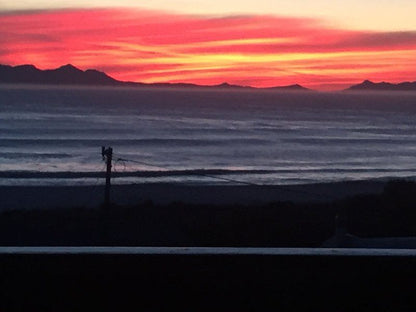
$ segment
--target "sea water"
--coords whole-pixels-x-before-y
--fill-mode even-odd
[[[268,185],[309,183],[372,179],[416,178],[416,93],[386,92],[361,93],[339,92],[334,93],[233,90],[172,89],[51,87],[2,85],[0,89],[0,185],[90,185],[104,183],[105,164],[101,154],[101,146],[113,148],[113,183],[148,183],[161,182],[195,184],[242,183]]]

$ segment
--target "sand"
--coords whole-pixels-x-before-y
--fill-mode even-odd
[[[111,195],[112,202],[122,205],[132,205],[149,200],[157,204],[168,204],[174,202],[180,202],[192,204],[209,204],[218,205],[241,204],[261,204],[279,201],[308,202],[328,202],[360,194],[377,194],[381,193],[386,182],[378,181],[352,181],[346,182],[300,185],[284,186],[269,186],[203,185],[155,184],[118,185],[112,186]],[[40,209],[80,207],[95,208],[103,202],[104,192],[104,186],[0,186],[0,211],[19,209]]]

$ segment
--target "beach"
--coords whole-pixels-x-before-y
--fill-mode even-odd
[[[288,201],[299,203],[330,202],[361,194],[381,194],[386,181],[354,181],[331,183],[323,183],[299,185],[266,186],[246,185],[197,185],[163,184],[156,183],[150,184],[114,185],[111,189],[111,200],[114,204],[123,205],[134,205],[150,201],[156,204],[165,205],[176,202],[180,202],[188,204],[231,205],[235,204],[246,205],[266,204],[273,202],[284,202]],[[104,200],[104,186],[0,186],[1,211],[23,209],[84,208],[94,208],[100,206]]]

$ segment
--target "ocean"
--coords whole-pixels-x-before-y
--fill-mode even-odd
[[[292,92],[233,90],[110,88],[15,86],[2,85],[0,89],[0,185],[96,185],[104,183],[105,165],[101,153],[101,146],[113,147],[112,182],[116,184],[165,182],[187,184],[241,184],[280,185],[373,179],[416,178],[416,92],[391,92],[355,93]]]

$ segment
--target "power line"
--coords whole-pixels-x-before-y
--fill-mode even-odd
[[[249,182],[233,179],[215,176],[215,175],[204,174],[204,173],[193,172],[193,175],[198,176],[206,177],[214,179],[222,180],[228,182],[241,184],[253,186],[265,186],[267,185]],[[304,194],[311,196],[320,198],[325,197],[335,200],[338,199],[329,194],[317,193],[304,190],[300,190],[290,189],[290,186],[285,185],[280,190],[293,193]],[[116,161],[130,162],[139,164],[150,167],[158,168],[164,170],[172,170],[169,168],[152,164],[147,162],[130,159],[118,157]]]
[[[236,183],[249,185],[256,186],[262,186],[259,184],[238,180],[221,177],[216,176],[207,174],[193,172],[195,173],[193,175],[211,178],[220,180],[224,180],[224,181]],[[165,170],[170,170],[169,168],[160,166],[159,165],[155,165],[145,162],[134,160],[122,158],[117,158],[117,161],[120,161],[131,162],[151,167],[153,167]]]

